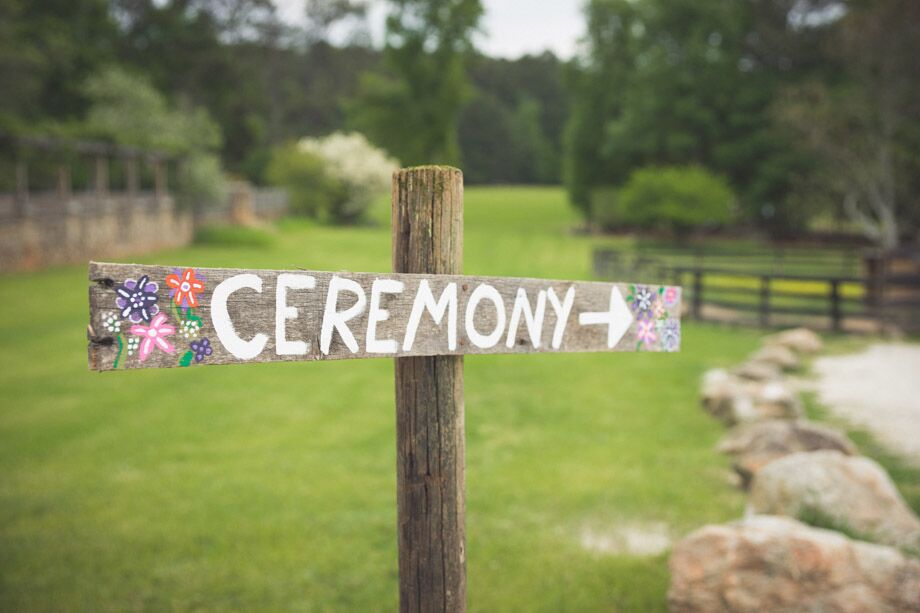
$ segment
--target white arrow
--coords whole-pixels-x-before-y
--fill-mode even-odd
[[[579,325],[597,325],[604,324],[608,325],[608,337],[607,342],[608,348],[614,348],[629,328],[633,321],[633,317],[626,303],[617,287],[613,286],[611,290],[609,307],[609,311],[595,312],[585,312],[579,314]]]

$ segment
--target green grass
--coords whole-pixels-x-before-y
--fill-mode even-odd
[[[86,371],[86,269],[81,266],[0,277],[0,588],[0,610],[57,611],[115,611],[147,609],[376,611],[396,609],[395,458],[392,360],[268,364],[99,374]],[[704,369],[736,363],[758,345],[758,332],[687,324],[681,354],[593,354],[468,357],[466,363],[468,578],[471,611],[649,611],[666,609],[666,555],[648,558],[596,553],[582,549],[579,536],[585,526],[614,529],[623,523],[664,522],[676,537],[704,524],[740,517],[744,496],[727,484],[728,460],[712,450],[723,428],[698,408],[697,385]],[[570,233],[576,221],[560,189],[494,188],[466,190],[465,273],[589,279],[590,253],[599,240]],[[125,260],[189,265],[368,271],[390,270],[390,241],[386,202],[374,208],[375,226],[339,228],[286,220],[268,245],[208,244]]]

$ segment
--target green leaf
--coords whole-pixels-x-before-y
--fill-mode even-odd
[[[192,361],[194,357],[194,353],[192,351],[188,351],[180,358],[179,365],[183,367],[187,367],[190,366]]]

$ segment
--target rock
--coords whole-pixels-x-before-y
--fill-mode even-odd
[[[762,361],[748,361],[733,369],[733,373],[742,378],[755,381],[771,381],[780,379],[782,375],[780,367],[773,363]]]
[[[797,393],[788,383],[780,381],[772,381],[755,387],[754,404],[758,415],[756,419],[768,419],[772,418],[789,419],[796,419],[802,417],[804,413],[801,401]]]
[[[820,337],[812,331],[806,328],[797,328],[782,332],[767,338],[766,345],[777,345],[784,346],[800,354],[814,354],[820,352],[823,347],[823,343]]]
[[[754,362],[759,362],[772,364],[783,370],[793,370],[798,369],[801,365],[801,361],[797,355],[789,347],[779,344],[765,345],[751,356],[750,360]]]
[[[707,412],[721,421],[728,423],[733,423],[732,415],[734,411],[733,406],[736,398],[744,393],[740,381],[723,369],[712,369],[703,374],[701,386],[701,401]]]
[[[857,450],[850,440],[842,433],[831,428],[803,420],[791,420],[775,419],[739,425],[727,434],[718,445],[718,451],[734,456],[733,467],[741,478],[742,487],[747,488],[753,476],[764,466],[774,460],[796,452],[823,450],[827,449],[839,451],[847,455],[855,455]]]
[[[884,544],[902,547],[920,547],[920,521],[907,505],[886,472],[875,462],[862,456],[848,456],[838,451],[816,451],[795,453],[773,461],[761,468],[752,481],[749,501],[751,509],[756,513],[785,515],[846,530],[862,538]]]
[[[802,415],[801,403],[796,393],[786,384],[780,381],[773,381],[766,383],[743,379],[722,369],[713,369],[704,374],[701,386],[701,398],[704,408],[715,417],[727,425],[769,419],[795,419]]]
[[[859,612],[920,611],[920,561],[905,556],[894,548],[851,540],[839,533],[810,527],[789,518],[766,516],[753,516],[731,524],[707,526],[692,533],[674,546],[669,562],[671,578],[668,600],[672,613],[711,612],[821,611]]]

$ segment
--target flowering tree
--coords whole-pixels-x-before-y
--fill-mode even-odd
[[[358,133],[335,133],[321,138],[304,138],[295,145],[282,148],[276,152],[269,167],[268,175],[271,181],[284,186],[290,191],[294,210],[311,215],[324,217],[336,223],[353,223],[361,217],[376,197],[389,188],[392,173],[399,165],[383,151],[371,145],[365,137]]]

